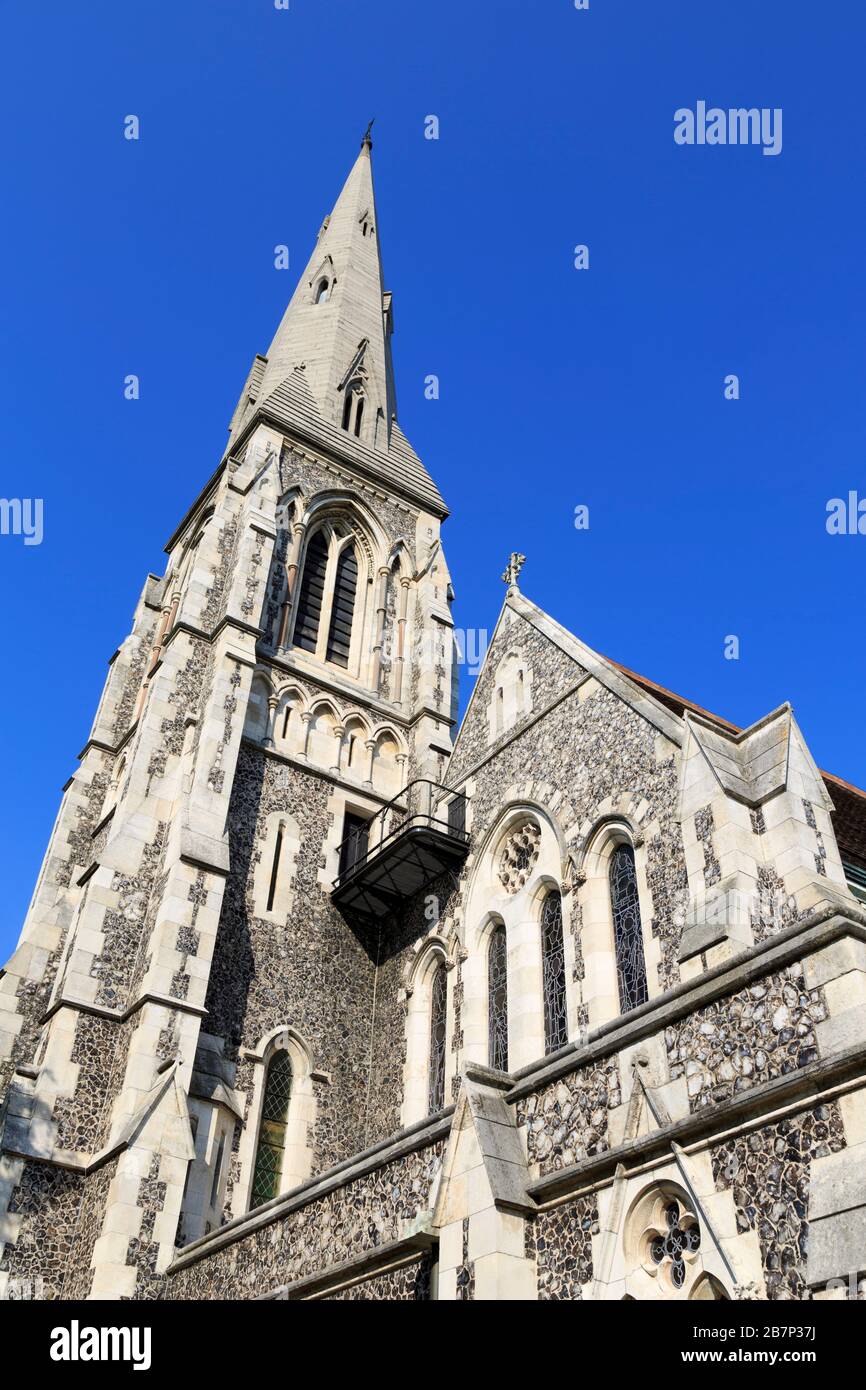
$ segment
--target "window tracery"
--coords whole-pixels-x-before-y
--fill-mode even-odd
[[[498,869],[498,879],[509,894],[514,894],[524,887],[538,859],[541,845],[541,829],[534,821],[527,820],[509,833],[500,851]]]

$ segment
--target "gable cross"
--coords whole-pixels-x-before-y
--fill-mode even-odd
[[[510,586],[516,585],[521,571],[526,559],[526,555],[516,552],[512,552],[507,566],[501,577],[502,581]]]

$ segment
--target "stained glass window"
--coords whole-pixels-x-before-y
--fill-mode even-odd
[[[648,995],[634,852],[628,843],[617,844],[611,858],[610,871],[610,888],[621,1011],[624,1013],[647,1001]]]
[[[687,1274],[686,1256],[700,1251],[701,1235],[698,1222],[674,1200],[665,1207],[663,1215],[665,1228],[664,1232],[651,1233],[649,1240],[649,1255],[655,1264],[666,1269],[674,1288],[678,1290],[685,1285]]]
[[[431,1021],[428,1098],[428,1112],[435,1115],[445,1107],[445,1077],[447,1010],[447,972],[444,964],[440,964],[434,975],[431,992]]]
[[[541,924],[545,1042],[545,1052],[549,1053],[566,1044],[568,1040],[564,952],[561,897],[558,892],[553,891],[548,894],[543,903]]]
[[[507,947],[505,926],[499,925],[491,933],[488,950],[488,1016],[489,1038],[489,1066],[504,1071],[508,1070],[508,1012],[507,989]]]
[[[278,1195],[285,1145],[292,1076],[291,1062],[287,1052],[281,1050],[274,1053],[268,1066],[252,1189],[251,1204],[254,1208]]]

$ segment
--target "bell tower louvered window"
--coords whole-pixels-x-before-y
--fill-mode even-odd
[[[307,651],[316,652],[320,621],[325,589],[325,581],[328,557],[328,541],[323,531],[318,531],[311,537],[307,550],[299,598],[294,639],[296,645]]]
[[[343,667],[348,667],[358,575],[358,568],[354,545],[349,544],[341,551],[337,563],[328,639],[326,660]]]
[[[640,910],[634,852],[630,844],[622,843],[615,848],[611,857],[609,876],[615,947],[621,1009],[624,1013],[646,1002],[648,995]]]
[[[499,925],[493,931],[490,937],[488,951],[488,1046],[489,1065],[497,1070],[508,1071],[508,1008],[507,985],[507,943],[505,926]]]
[[[281,1050],[274,1053],[268,1066],[250,1204],[255,1207],[278,1195],[284,1158],[292,1077],[291,1061],[287,1052]]]

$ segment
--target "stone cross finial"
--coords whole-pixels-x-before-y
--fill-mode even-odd
[[[375,118],[370,120],[370,121],[362,141],[362,148],[365,147],[372,148],[372,135],[371,133]]]
[[[512,552],[507,566],[501,577],[504,582],[510,586],[516,585],[521,571],[526,559],[526,556],[517,552]]]

